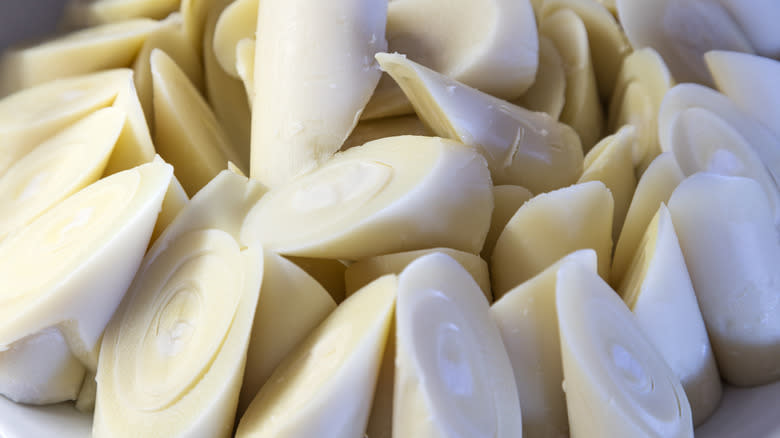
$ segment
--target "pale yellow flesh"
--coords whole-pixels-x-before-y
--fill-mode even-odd
[[[330,259],[299,257],[289,256],[285,257],[297,265],[316,280],[331,296],[338,305],[346,298],[345,272],[347,268],[346,264],[340,260]]]
[[[614,201],[607,187],[599,181],[591,181],[536,196],[525,203],[509,221],[499,237],[492,254],[491,267],[492,288],[496,297],[500,297],[507,291],[528,280],[564,256],[576,250],[590,248],[595,250],[598,256],[598,272],[604,278],[608,278],[612,246],[611,234]]]
[[[248,38],[254,40],[257,27],[257,21],[259,0],[239,0],[233,2],[221,12],[214,31],[213,42],[213,50],[221,67],[232,77],[240,77],[237,68],[237,46],[240,41]]]
[[[118,437],[143,435],[149,437],[195,436],[227,437],[231,435],[254,314],[263,275],[261,251],[255,248],[242,248],[230,234],[218,229],[205,229],[178,235],[164,251],[147,257],[125,300],[103,338],[97,375],[97,391],[93,437]]]
[[[555,298],[556,274],[561,265],[570,261],[575,261],[582,264],[595,273],[597,269],[596,253],[592,250],[582,250],[571,253],[555,263],[536,276],[511,290],[492,305],[490,312],[500,331],[511,362],[523,413],[523,436],[530,437],[566,436],[569,427],[564,394],[562,387],[563,375]]]
[[[761,187],[752,179],[700,173],[686,179],[674,191],[668,205],[679,239],[721,374],[725,381],[735,385],[744,386],[765,384],[777,380],[780,374],[776,364],[780,357],[780,322],[775,311],[780,300],[780,272],[777,268],[777,262],[780,258],[780,246],[769,203]]]
[[[489,231],[487,236],[480,256],[486,261],[490,260],[497,240],[506,225],[518,209],[527,201],[533,197],[532,193],[523,187],[514,185],[497,185],[493,187],[494,207]]]
[[[257,395],[240,421],[236,435],[237,438],[325,436],[352,438],[363,437],[390,324],[393,316],[398,283],[396,276],[388,275],[373,282],[346,300],[324,321],[283,361]]]
[[[601,436],[640,437],[694,437],[690,405],[680,381],[645,334],[634,316],[615,292],[595,273],[575,261],[563,265],[557,273],[556,300],[566,398],[571,438],[580,438]]]
[[[563,62],[554,44],[547,37],[539,36],[539,65],[534,82],[525,92],[522,96],[512,101],[515,104],[533,111],[548,113],[553,119],[559,119],[565,103],[566,75]]]
[[[341,146],[357,122],[381,75],[374,61],[373,55],[388,48],[384,37],[387,18],[387,0],[337,0],[313,3],[306,0],[291,0],[280,2],[259,2],[255,62],[272,68],[255,68],[254,73],[255,92],[252,115],[251,158],[250,176],[271,187],[279,186],[327,161]]]
[[[244,242],[262,242],[266,248],[287,255],[354,260],[381,254],[436,247],[447,247],[477,254],[482,246],[488,230],[493,203],[489,173],[484,159],[473,149],[451,141],[432,137],[401,136],[382,139],[340,153],[324,165],[289,184],[269,191],[248,214],[240,232]]]
[[[393,254],[381,255],[361,260],[350,265],[345,272],[346,294],[350,295],[375,279],[387,274],[400,274],[404,268],[415,260],[428,254],[438,252],[446,254],[456,260],[463,268],[467,270],[480,287],[488,302],[493,302],[490,286],[490,281],[487,263],[479,256],[474,254],[447,248],[434,248]]]
[[[399,277],[398,305],[396,319],[396,356],[392,435],[396,438],[471,436],[516,437],[522,434],[521,409],[510,362],[499,331],[490,317],[488,304],[478,286],[464,269],[453,258],[441,253],[434,253],[418,259],[405,268]]]
[[[179,7],[180,0],[69,0],[65,8],[64,15],[61,21],[64,27],[70,27],[91,26],[122,21],[132,18],[147,18],[162,20]]]
[[[666,204],[662,204],[648,228],[618,291],[634,314],[640,326],[681,382],[691,406],[693,424],[697,426],[705,421],[717,408],[722,394],[721,380],[693,287]]]
[[[397,81],[411,101],[421,119],[439,136],[452,139],[473,147],[483,155],[488,163],[494,184],[507,184],[520,185],[536,193],[552,190],[574,183],[582,171],[582,147],[575,131],[544,113],[535,113],[492,96],[447,77],[397,54],[378,54],[377,58],[381,67]]]
[[[246,91],[247,100],[251,110],[255,96],[254,78],[256,42],[255,38],[246,38],[239,41],[236,46],[236,68],[238,76],[242,80]]]

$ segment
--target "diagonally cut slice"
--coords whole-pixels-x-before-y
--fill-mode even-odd
[[[350,265],[345,272],[346,294],[350,295],[375,279],[390,273],[399,274],[413,261],[428,254],[439,252],[445,254],[457,261],[472,277],[480,287],[488,302],[493,302],[490,286],[490,281],[487,263],[479,256],[472,253],[454,250],[449,248],[434,248],[428,249],[381,255],[360,260]]]
[[[246,369],[239,398],[237,417],[242,416],[263,385],[267,382],[274,370],[290,352],[294,351],[321,322],[336,308],[336,304],[326,290],[314,279],[292,262],[279,255],[266,251],[264,255],[263,280],[252,329],[247,355]]]
[[[251,328],[263,275],[261,251],[253,247],[243,249],[230,234],[218,229],[207,229],[181,234],[162,252],[145,260],[146,268],[139,273],[103,338],[96,378],[97,384],[93,437],[173,437],[190,436],[229,437],[232,431]]]
[[[532,111],[548,113],[553,119],[558,120],[565,104],[566,74],[561,57],[552,41],[543,36],[539,36],[539,66],[533,83],[522,96],[511,102]]]
[[[250,176],[271,187],[281,185],[327,161],[341,146],[356,124],[381,75],[373,59],[374,54],[388,48],[384,37],[387,18],[387,0],[333,0],[325,2],[312,2],[305,0],[259,1],[255,62],[265,67],[254,69],[255,102],[252,113],[251,158]]]
[[[572,438],[596,437],[667,437],[694,438],[690,405],[680,381],[642,330],[634,316],[614,291],[597,275],[574,261],[563,265],[557,273],[556,298],[567,408]]]
[[[435,253],[420,258],[409,265],[399,277],[398,288],[396,359],[393,416],[393,437],[519,437],[522,432],[521,410],[511,365],[499,331],[490,317],[488,304],[474,280],[455,260],[441,253]]]
[[[398,282],[396,275],[388,275],[371,283],[346,300],[296,349],[286,357],[257,395],[240,421],[236,438],[312,437],[316,436],[354,438],[363,437],[395,305]]]
[[[514,184],[523,186],[536,193],[552,190],[571,184],[579,177],[582,171],[582,149],[575,131],[544,113],[535,113],[502,100],[460,83],[412,61],[402,55],[381,53],[376,56],[382,68],[396,80],[412,103],[421,119],[426,122],[437,135],[473,146],[486,158],[494,184]]]
[[[523,187],[514,185],[497,185],[493,187],[494,207],[489,231],[480,255],[486,261],[490,260],[497,240],[506,225],[519,208],[527,201],[533,197],[532,193]]]
[[[261,242],[265,248],[287,255],[353,260],[381,254],[436,247],[447,247],[477,254],[482,246],[488,230],[493,204],[490,177],[484,158],[473,149],[452,141],[433,137],[400,136],[381,139],[342,152],[314,171],[268,192],[250,211],[241,229],[243,242]]]
[[[598,256],[598,272],[604,278],[608,278],[612,247],[611,237],[614,203],[611,193],[604,184],[598,181],[590,181],[536,196],[523,204],[509,221],[496,242],[491,261],[491,275],[494,296],[498,298],[511,289],[528,280],[567,254],[579,249],[593,248]]]
[[[569,426],[567,418],[565,395],[562,388],[563,375],[556,303],[556,274],[561,265],[574,260],[595,273],[597,269],[597,260],[595,251],[587,249],[573,252],[549,267],[536,276],[511,290],[491,306],[491,316],[499,328],[512,365],[518,393],[523,413],[523,436],[529,438],[567,436]]]
[[[240,41],[246,39],[254,39],[257,26],[259,0],[237,0],[232,3],[221,12],[214,31],[213,42],[213,49],[220,65],[231,77],[239,77],[237,69],[237,46]]]
[[[7,348],[18,340],[58,324],[71,350],[89,369],[95,370],[99,340],[105,327],[122,299],[143,257],[172,174],[172,167],[157,161],[102,179],[67,198],[0,244],[0,316],[0,346]]]
[[[691,406],[693,424],[697,426],[705,421],[717,408],[721,398],[722,388],[719,374],[701,313],[669,212],[665,204],[662,204],[648,228],[618,291],[634,314],[640,326],[681,382]]]
[[[777,310],[780,305],[780,243],[777,230],[773,223],[773,213],[762,189],[753,179],[700,173],[687,178],[676,188],[669,201],[669,209],[700,305],[721,375],[729,383],[741,386],[761,385],[780,379],[780,320]]]
[[[8,234],[28,223],[60,201],[97,180],[102,175],[111,153],[125,123],[125,113],[112,108],[106,108],[97,111],[65,129],[40,145],[13,165],[7,172],[0,177],[0,211],[4,212],[0,217],[0,242]]]

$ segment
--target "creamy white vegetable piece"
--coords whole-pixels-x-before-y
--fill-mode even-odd
[[[774,436],[778,421],[771,414],[780,397],[780,90],[780,2],[770,0],[67,0],[58,36],[21,44],[0,54],[0,422],[1,437],[309,438],[691,437]],[[0,25],[8,18],[0,1]]]

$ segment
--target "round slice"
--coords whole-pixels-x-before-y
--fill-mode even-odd
[[[447,247],[477,254],[482,246],[488,230],[493,205],[490,176],[484,159],[473,149],[451,141],[433,137],[400,136],[381,139],[340,153],[319,168],[289,183],[268,192],[250,211],[242,227],[241,237],[244,242],[261,242],[265,248],[287,255],[354,260],[381,254],[436,247]]]
[[[557,274],[556,297],[566,399],[571,437],[693,437],[693,426],[690,406],[681,383],[641,329],[636,319],[617,294],[597,275],[578,263],[570,262],[561,267]]]
[[[510,362],[499,331],[489,314],[489,308],[478,286],[467,272],[453,259],[441,253],[435,253],[420,258],[406,267],[399,277],[398,307],[396,317],[397,347],[393,416],[393,435],[407,437],[517,437],[522,435],[522,421],[518,395]]]

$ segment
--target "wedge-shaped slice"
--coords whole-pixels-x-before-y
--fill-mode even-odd
[[[150,63],[154,86],[155,142],[160,155],[174,166],[176,175],[189,195],[193,195],[218,173],[226,167],[229,160],[241,166],[238,155],[232,149],[226,136],[212,111],[186,76],[170,57],[158,49],[152,51]]]
[[[614,91],[610,102],[607,128],[609,132],[616,132],[622,125],[631,124],[635,126],[638,132],[638,142],[634,152],[634,164],[642,173],[652,161],[660,152],[660,147],[658,139],[658,114],[665,94],[674,85],[674,81],[663,59],[653,48],[643,48],[632,53],[625,57],[614,86]]]
[[[612,223],[612,242],[617,241],[633,196],[637,182],[633,166],[633,151],[638,140],[636,128],[630,125],[622,128],[615,134],[602,139],[585,157],[585,169],[578,182],[599,181],[603,182],[612,194],[614,202],[614,217]]]
[[[221,67],[232,77],[238,77],[237,64],[237,46],[240,41],[248,38],[254,40],[257,24],[259,0],[239,0],[232,3],[222,11],[216,24],[213,39],[214,52]]]
[[[432,253],[443,253],[457,261],[472,277],[480,287],[488,302],[493,302],[490,286],[490,281],[487,263],[478,255],[448,248],[435,248],[381,255],[361,260],[350,265],[345,272],[346,294],[350,295],[375,279],[390,273],[400,274],[404,268],[417,259]]]
[[[372,438],[392,438],[393,411],[394,391],[396,348],[396,322],[394,317],[391,322],[374,393],[374,397],[365,431],[365,435]]]
[[[618,22],[608,9],[595,0],[545,0],[541,9],[540,16],[542,21],[548,16],[559,10],[570,9],[579,16],[586,28],[595,76],[597,81],[599,94],[604,101],[608,101],[613,91],[623,60],[632,50],[627,38]]]
[[[523,204],[509,221],[496,242],[491,261],[491,273],[493,293],[497,299],[511,289],[528,280],[567,254],[579,249],[593,248],[598,256],[598,272],[603,278],[608,278],[612,247],[611,237],[614,203],[610,190],[600,181],[590,181],[536,196]]]
[[[491,260],[491,256],[497,240],[509,221],[519,208],[527,201],[533,197],[532,193],[523,187],[514,185],[498,185],[493,187],[494,207],[489,231],[487,236],[480,256],[487,261]]]
[[[25,227],[5,239],[0,246],[0,344],[3,348],[11,348],[14,342],[47,328],[59,325],[71,351],[90,369],[95,369],[98,343],[105,327],[122,299],[143,257],[172,174],[171,166],[155,162],[113,175],[88,186],[56,205]]]
[[[671,217],[665,204],[661,204],[657,214],[649,225],[618,292],[635,315],[640,326],[675,374],[680,379],[691,407],[693,424],[700,425],[717,409],[722,393],[722,386],[709,339]]]
[[[721,374],[726,381],[735,385],[746,386],[770,383],[780,378],[780,370],[777,366],[780,355],[780,319],[776,310],[780,299],[780,244],[773,222],[773,213],[760,186],[752,179],[701,173],[690,177],[681,183],[671,196],[669,207],[712,344]]]
[[[491,316],[499,328],[511,362],[523,415],[523,436],[527,438],[538,438],[567,436],[569,427],[567,416],[565,395],[562,387],[563,375],[556,305],[556,274],[562,264],[575,261],[582,264],[595,273],[597,269],[597,260],[595,251],[589,249],[574,252],[555,263],[536,276],[511,290],[491,306]]]
[[[362,145],[370,141],[392,136],[409,135],[430,136],[434,133],[415,115],[402,116],[383,118],[375,120],[368,120],[360,121],[342,146],[342,150]]]
[[[580,176],[582,169],[582,149],[577,135],[572,129],[543,113],[535,113],[514,105],[462,84],[397,54],[378,54],[377,58],[383,70],[389,73],[399,84],[411,101],[420,117],[439,136],[450,138],[475,147],[486,158],[495,184],[514,184],[523,186],[535,193],[551,190],[571,184]]]
[[[601,138],[604,122],[603,110],[599,100],[599,94],[589,45],[587,29],[582,19],[571,9],[564,8],[552,12],[540,20],[539,29],[540,34],[550,39],[560,54],[566,73],[566,89],[564,106],[560,116],[561,121],[571,126],[578,133],[581,140],[583,149],[587,151]]]
[[[237,43],[236,48],[236,68],[238,76],[243,83],[245,88],[249,107],[251,110],[255,96],[254,74],[255,64],[256,40],[253,38],[244,38]]]
[[[251,115],[245,87],[241,80],[229,76],[219,64],[213,47],[214,33],[217,21],[221,13],[234,0],[214,0],[209,2],[210,6],[203,34],[203,52],[202,50],[206,97],[218,119],[224,127],[234,147],[245,164],[250,162],[250,145]],[[245,174],[249,174],[249,167],[242,169]]]
[[[56,79],[80,75],[112,68],[129,67],[145,40],[159,25],[157,21],[146,19],[134,19],[113,24],[109,24],[82,30],[33,46],[11,50],[5,53],[0,61],[0,95],[4,96],[16,91]]]
[[[548,38],[541,36],[539,40],[539,66],[533,83],[520,98],[512,102],[533,111],[545,112],[555,119],[559,118],[565,103],[566,75],[563,62],[554,44]]]
[[[743,137],[726,121],[707,110],[699,108],[690,108],[680,112],[671,125],[671,148],[681,169],[686,176],[699,172],[708,172],[726,175],[750,177],[757,181],[762,187],[775,214],[775,221],[780,225],[780,192],[777,185],[758,156]]]
[[[436,247],[447,247],[478,254],[488,231],[493,204],[490,177],[485,161],[475,150],[455,142],[434,137],[401,136],[376,140],[340,153],[316,170],[268,192],[249,213],[242,227],[241,234],[243,242],[261,242],[268,249],[287,255],[354,260],[381,254]]]
[[[780,138],[773,135],[771,131],[755,119],[738,109],[736,105],[726,96],[710,88],[695,84],[679,84],[671,89],[665,96],[659,114],[659,142],[663,151],[672,150],[672,125],[679,113],[689,108],[701,108],[712,112],[734,128],[748,143],[756,152],[773,177],[776,182],[780,182]]]
[[[8,234],[28,223],[58,202],[95,181],[102,175],[111,153],[125,123],[125,114],[119,110],[107,108],[98,111],[65,129],[40,145],[13,165],[7,172],[0,177],[0,211],[4,212],[0,217],[0,242]]]
[[[639,0],[617,0],[617,4],[619,19],[632,46],[636,49],[652,47],[663,57],[676,80],[680,82],[695,82],[710,85],[711,79],[704,62],[703,54],[711,50],[729,50],[752,53],[753,49],[742,30],[729,10],[719,1],[694,0],[690,1],[662,0],[651,2]]]
[[[0,352],[0,395],[15,402],[36,405],[43,405],[76,399],[85,376],[85,367],[71,352],[62,333],[58,328],[52,327],[38,332],[13,343],[8,349]]]
[[[341,146],[357,122],[379,79],[381,73],[374,63],[373,54],[386,50],[387,44],[384,37],[387,18],[387,0],[336,0],[312,3],[306,0],[260,2],[258,9],[257,36],[255,61],[272,68],[255,68],[255,102],[252,113],[251,176],[272,187],[282,184],[328,160]]]
[[[780,120],[780,91],[776,87],[776,78],[780,76],[780,61],[749,54],[724,51],[713,51],[705,54],[705,60],[719,90],[727,96],[741,110],[759,121],[780,139],[780,128],[777,121]]]
[[[634,192],[619,238],[616,243],[610,273],[610,283],[616,288],[620,285],[643,236],[653,217],[662,203],[668,202],[669,198],[674,190],[685,177],[679,168],[672,153],[668,152],[660,155],[650,164],[640,179]]]
[[[55,436],[63,438],[82,438],[89,437],[91,432],[91,415],[84,414],[77,411],[69,404],[61,404],[37,407],[21,404],[17,404],[0,397],[0,434],[6,438],[21,438],[51,436]]]
[[[154,121],[153,100],[153,81],[150,62],[151,53],[155,49],[160,49],[172,58],[198,90],[203,90],[203,75],[200,55],[196,52],[183,30],[183,17],[178,13],[170,15],[157,29],[148,36],[135,59],[133,66],[134,73],[133,77],[135,85],[146,119],[152,125]]]
[[[394,309],[398,282],[396,275],[388,275],[373,282],[346,300],[306,338],[302,344],[286,357],[257,395],[240,421],[236,435],[237,438],[282,437],[307,437],[311,436],[357,438],[363,437]]]
[[[256,248],[242,248],[230,234],[218,229],[207,229],[181,234],[162,252],[146,259],[125,300],[104,334],[97,373],[97,390],[93,434],[94,438],[131,436],[162,437],[206,436],[229,437],[232,431],[236,406],[242,379],[252,324],[263,274],[262,252]]]
[[[315,279],[331,296],[336,303],[339,304],[346,298],[345,273],[347,265],[339,260],[329,259],[288,256],[286,258],[294,263]]]
[[[780,4],[772,0],[754,0],[750,2],[735,0],[723,0],[721,2],[734,18],[758,55],[776,59],[780,58],[780,32],[775,24],[780,17]]]
[[[399,277],[398,303],[396,321],[397,326],[395,379],[393,417],[393,437],[421,437],[491,436],[496,438],[522,436],[522,423],[520,405],[510,362],[499,331],[490,317],[488,304],[478,286],[467,272],[455,260],[444,254],[436,253],[419,258],[408,266]]]
[[[268,380],[276,368],[288,354],[296,349],[307,337],[336,307],[336,303],[324,288],[313,278],[292,262],[277,254],[266,252],[264,256],[263,279],[260,297],[258,301],[248,350],[246,368],[240,394],[237,415],[241,417],[261,388]]]
[[[563,265],[557,273],[556,298],[567,408],[571,437],[694,437],[690,405],[680,381],[643,331],[636,318],[617,295],[599,276],[574,261]]]
[[[94,26],[107,23],[119,22],[134,18],[148,18],[161,20],[179,8],[180,0],[69,0],[64,12],[63,22],[66,27]]]
[[[207,31],[209,15],[213,10],[223,8],[222,4],[218,1],[190,0],[180,0],[180,11],[184,20],[184,31],[190,40],[197,53],[203,53],[206,43],[205,35]]]

